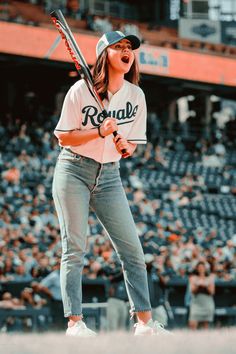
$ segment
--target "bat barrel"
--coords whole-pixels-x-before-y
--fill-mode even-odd
[[[107,117],[107,113],[99,96],[95,88],[94,89],[93,79],[92,75],[80,49],[76,42],[74,37],[71,31],[61,10],[55,10],[50,13],[51,18],[58,29],[63,39],[65,40],[67,48],[74,62],[77,69],[80,73],[84,79],[91,94],[95,100],[98,104],[105,117]],[[124,157],[127,150],[123,149],[122,152]],[[118,132],[113,132],[115,138]]]
[[[60,21],[63,22],[65,21],[64,17],[61,11],[62,10],[55,10],[51,12],[50,15],[50,16],[55,18]]]

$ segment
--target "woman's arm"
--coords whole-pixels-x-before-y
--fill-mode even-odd
[[[57,137],[60,145],[63,146],[68,146],[68,145],[72,146],[76,146],[84,144],[91,140],[92,140],[99,137],[98,130],[99,129],[92,129],[94,130],[83,131],[79,130],[75,130],[67,132],[55,131],[54,133],[56,137]]]
[[[210,295],[214,295],[215,293],[215,279],[213,274],[211,277],[210,275],[210,279],[207,289]]]
[[[59,142],[61,146],[76,146],[84,144],[90,141],[99,137],[99,133],[98,129],[92,129],[90,130],[76,130],[65,132],[63,132],[55,130],[54,134],[58,139]],[[106,118],[100,126],[100,132],[103,137],[105,137],[113,133],[113,132],[118,130],[118,125],[117,127],[116,119],[112,118]]]
[[[191,276],[189,280],[190,284],[190,289],[191,293],[196,294],[198,289],[198,285],[196,283],[196,278],[195,276]]]

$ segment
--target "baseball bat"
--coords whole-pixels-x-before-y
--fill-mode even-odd
[[[104,117],[108,117],[107,112],[99,95],[94,85],[92,75],[88,65],[74,37],[61,10],[55,10],[50,13],[52,20],[59,32],[74,63],[77,70],[81,77],[85,82],[88,88],[90,93],[98,105],[102,112]],[[122,157],[128,156],[126,149],[122,149]],[[114,131],[112,136],[116,137],[118,133]]]

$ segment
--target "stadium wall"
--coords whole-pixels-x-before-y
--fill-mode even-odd
[[[236,60],[226,57],[186,51],[152,46],[144,43],[138,52],[138,57],[140,68],[142,73],[195,81],[230,86],[236,86]],[[19,24],[12,23],[0,22],[0,53],[2,53],[46,59],[49,52],[58,37],[58,33],[54,29],[28,26]],[[91,66],[95,61],[95,48],[97,40],[97,36],[83,33],[75,33],[75,37],[87,61]],[[68,62],[71,59],[65,48],[62,41],[55,49],[50,56],[51,60]]]

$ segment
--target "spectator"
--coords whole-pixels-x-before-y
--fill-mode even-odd
[[[0,300],[0,308],[5,309],[23,309],[26,307],[22,305],[21,305],[19,301],[19,299],[15,298],[12,297],[11,293],[7,292],[4,292],[2,296],[2,300]]]
[[[81,19],[81,14],[79,10],[80,10],[79,7],[79,1],[77,0],[67,0],[67,11],[68,15],[76,19]]]
[[[138,26],[134,24],[128,23],[127,23],[123,25],[120,30],[121,31],[125,34],[131,34],[137,36],[140,40],[141,42],[142,40],[142,36]]]
[[[28,287],[25,287],[21,293],[20,300],[22,305],[26,307],[36,308],[40,308],[46,304],[46,300],[44,299],[43,299],[37,295],[36,297],[34,291],[32,288]]]
[[[39,282],[40,283],[34,282],[33,285],[34,288],[40,296],[46,297],[47,300],[50,305],[51,312],[53,324],[53,329],[64,329],[66,322],[63,315],[63,309],[61,292],[60,283],[60,259],[57,259],[54,264],[52,268],[52,272]]]
[[[208,271],[205,262],[198,262],[195,269],[195,275],[190,276],[189,282],[190,282],[191,299],[190,306],[189,323],[189,327],[194,330],[198,328],[199,324],[204,328],[207,329],[209,325],[209,323],[213,322],[214,316],[214,302],[213,298],[215,291],[215,280],[213,274],[208,274]]]
[[[109,276],[110,283],[109,292],[109,297],[107,303],[107,322],[108,330],[112,331],[119,330],[125,330],[127,326],[128,310],[128,298],[123,277],[123,272],[117,270],[114,274]]]
[[[10,166],[9,164],[9,169],[5,171],[2,173],[2,177],[8,182],[14,184],[18,184],[20,179],[20,172],[18,168],[14,166]]]
[[[13,278],[12,280],[16,282],[30,282],[32,280],[32,276],[28,273],[27,274],[26,268],[24,264],[20,262],[18,264],[18,261],[15,267],[13,275],[12,273]]]
[[[152,309],[152,313],[153,319],[158,321],[165,326],[169,325],[168,324],[168,318],[166,310],[164,306],[165,300],[165,286],[167,282],[168,278],[164,274],[162,268],[155,264],[155,257],[151,254],[145,254],[145,260],[147,268],[149,290]]]
[[[100,16],[94,16],[93,21],[93,30],[96,32],[104,33],[112,31],[113,26],[108,17],[101,18]]]
[[[15,297],[13,298],[11,293],[7,292],[4,292],[0,301],[0,309],[11,310],[23,310],[26,308],[25,307],[18,298]],[[13,329],[22,330],[22,322],[20,319],[10,316],[5,319],[6,320],[2,323],[2,327],[0,328],[1,332],[5,332]]]
[[[61,295],[60,280],[60,260],[57,260],[55,265],[53,266],[52,271],[52,272],[42,279],[42,280],[38,285],[38,289],[42,292],[43,292],[47,295],[52,299],[54,300],[61,301],[62,299]]]

